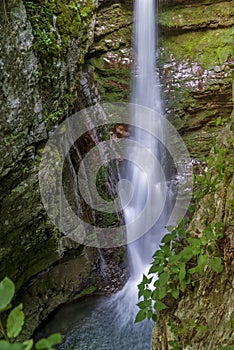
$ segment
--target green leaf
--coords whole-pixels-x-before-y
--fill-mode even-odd
[[[53,334],[47,338],[44,338],[40,340],[35,344],[35,348],[38,350],[52,349],[51,348],[52,346],[58,344],[60,344],[62,342],[62,338],[60,334],[58,333],[54,333],[56,334]]]
[[[26,350],[31,350],[33,346],[33,340],[31,339],[26,341],[25,342],[24,340],[23,345],[27,347],[23,349]]]
[[[154,306],[154,307],[157,313],[158,312],[160,311],[168,308],[168,306],[166,306],[163,302],[159,301],[157,301],[155,305]]]
[[[152,295],[151,299],[156,301],[157,300],[159,299],[159,289],[158,288],[155,290],[154,291],[152,294]]]
[[[188,238],[187,240],[191,247],[200,247],[201,243],[200,239],[194,238]]]
[[[165,286],[168,282],[170,276],[168,272],[164,272],[160,274],[159,279],[159,283],[160,287]]]
[[[166,244],[162,246],[161,247],[161,248],[163,252],[166,257],[171,256],[172,253],[171,250],[170,244]]]
[[[146,284],[150,284],[153,278],[154,277],[148,278],[143,274],[143,283]]]
[[[200,251],[200,247],[194,247],[194,246],[192,247],[188,246],[186,247],[179,253],[180,259],[181,261],[186,263],[187,262],[194,256],[198,254]]]
[[[170,232],[171,232],[176,228],[173,226],[166,226],[166,229]]]
[[[179,261],[180,260],[180,256],[178,255],[172,255],[169,259],[169,263],[172,263],[173,264]]]
[[[147,316],[149,320],[152,318],[153,312],[152,310],[149,310]]]
[[[5,310],[11,302],[15,292],[15,288],[14,283],[8,278],[6,277],[1,281],[0,286],[0,312]]]
[[[150,267],[149,272],[149,274],[154,274],[158,272],[159,266],[159,265],[154,264]]]
[[[147,299],[151,297],[151,293],[152,293],[150,289],[145,289],[143,293],[144,298]]]
[[[151,301],[149,300],[145,300],[147,301],[142,301],[137,304],[137,305],[140,309],[144,309],[150,307],[151,303]]]
[[[4,340],[0,340],[0,349],[3,350],[24,350],[24,348],[23,344],[17,343],[11,344]]]
[[[223,271],[223,267],[221,258],[217,257],[213,257],[215,258],[210,259],[208,264],[212,270],[216,272],[217,273],[221,273]]]
[[[168,293],[168,291],[167,286],[162,286],[164,287],[160,287],[159,290],[159,300],[160,300],[166,297]]]
[[[186,280],[182,280],[180,283],[181,291],[184,292],[186,288],[188,283],[187,284]]]
[[[190,268],[188,271],[189,274],[193,274],[200,271],[199,270],[198,266],[197,265],[196,267]]]
[[[152,319],[155,323],[157,320],[157,315],[155,314],[152,315]]]
[[[160,250],[158,250],[154,253],[153,258],[156,258],[164,260],[164,256],[162,251]]]
[[[137,314],[135,319],[135,323],[137,323],[143,321],[146,317],[146,310],[140,310]]]
[[[179,290],[177,289],[173,289],[171,292],[172,296],[176,299],[178,299],[179,295]]]
[[[202,274],[204,274],[204,269],[208,262],[208,257],[205,255],[201,254],[200,256],[199,254],[198,261],[198,271]]]
[[[208,241],[209,240],[214,240],[215,236],[212,229],[207,228],[207,230],[206,228],[203,232],[204,235],[205,233],[205,235]]]
[[[216,119],[216,126],[224,125],[223,124],[222,119],[223,118],[219,117]]]
[[[14,338],[18,336],[22,329],[24,323],[24,319],[23,304],[20,304],[11,311],[8,317],[7,322],[7,334],[9,338]]]
[[[172,234],[167,234],[162,238],[161,242],[165,244],[169,243],[170,241],[171,243],[171,239],[172,240],[176,237],[176,233],[170,233]]]
[[[179,273],[179,277],[180,285],[184,279],[186,275],[185,263],[180,263],[179,266],[179,270],[180,268]]]

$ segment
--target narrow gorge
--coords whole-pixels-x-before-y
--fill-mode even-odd
[[[36,333],[43,323],[59,306],[68,302],[83,303],[94,297],[115,298],[116,292],[122,290],[130,275],[127,246],[104,248],[83,245],[60,232],[50,220],[42,201],[39,183],[39,172],[44,149],[48,140],[71,115],[98,104],[122,102],[129,103],[134,82],[131,76],[136,53],[133,47],[134,2],[129,0],[16,0],[1,0],[0,5],[0,75],[1,79],[0,98],[0,160],[0,213],[1,226],[0,243],[0,280],[7,276],[15,283],[17,292],[14,303],[23,303],[26,321],[20,338],[24,339]],[[196,207],[186,226],[187,234],[192,238],[201,238],[205,227],[220,227],[223,235],[216,247],[224,268],[217,274],[204,265],[204,276],[197,275],[196,283],[189,285],[176,299],[169,295],[164,301],[169,308],[159,311],[152,333],[151,349],[155,350],[198,349],[217,350],[234,348],[234,301],[233,258],[234,254],[233,173],[233,108],[234,30],[233,23],[234,10],[233,1],[209,0],[158,0],[156,6],[158,33],[157,41],[158,49],[155,59],[156,74],[160,80],[160,93],[165,116],[181,135],[191,157],[194,176],[194,194],[191,207]],[[88,131],[77,141],[69,152],[63,167],[64,185],[66,196],[74,211],[78,211],[84,220],[99,227],[115,228],[124,222],[124,213],[101,213],[91,207],[79,196],[78,201],[74,175],[86,154],[101,142],[113,139],[117,143],[131,132],[122,123],[95,128],[96,121],[86,118]],[[115,185],[119,175],[113,162],[101,168],[96,183],[101,196],[108,202],[116,197]],[[48,166],[49,181],[48,186],[52,191],[56,186],[54,179],[62,161],[58,153],[55,164]],[[171,166],[168,177],[176,178],[176,170]],[[199,183],[200,178],[206,178],[206,173],[210,174],[206,183]],[[119,349],[109,344],[104,349]],[[101,154],[105,157],[105,149],[100,149]]]

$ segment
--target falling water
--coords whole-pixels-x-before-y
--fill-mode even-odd
[[[131,130],[130,140],[138,146],[126,151],[131,162],[125,162],[125,170],[120,169],[121,179],[126,178],[132,185],[132,194],[130,202],[125,204],[124,190],[120,195],[124,208],[125,220],[129,227],[127,235],[134,238],[134,232],[137,228],[134,224],[142,210],[146,208],[140,227],[142,231],[141,238],[133,240],[128,246],[130,270],[131,275],[123,290],[108,298],[103,298],[99,301],[94,301],[93,310],[89,300],[89,310],[83,314],[83,318],[76,321],[76,327],[72,326],[72,331],[68,332],[65,342],[59,349],[64,350],[69,345],[71,349],[94,350],[149,350],[152,326],[151,322],[147,320],[138,324],[134,324],[135,317],[138,310],[136,305],[138,301],[137,294],[137,284],[141,281],[143,273],[147,273],[153,253],[157,249],[164,232],[165,218],[166,214],[162,204],[166,196],[167,188],[161,165],[162,161],[162,146],[158,139],[163,140],[163,118],[157,118],[157,113],[161,115],[162,111],[160,96],[160,88],[156,65],[156,40],[157,36],[156,23],[156,0],[135,0],[134,19],[134,43],[135,61],[132,82],[132,108],[130,112],[133,124],[138,126]],[[152,111],[156,119],[152,125],[149,132],[145,130],[145,126],[152,119]],[[157,168],[151,157],[158,159]],[[145,149],[147,153],[142,157],[141,149]],[[144,106],[139,108],[135,106]]]
[[[138,126],[134,131],[132,137],[137,143],[137,147],[133,147],[129,156],[132,161],[128,166],[127,173],[128,179],[131,183],[133,190],[132,200],[124,210],[126,222],[134,221],[146,205],[147,209],[143,218],[144,223],[143,228],[153,226],[149,223],[155,222],[154,217],[160,216],[160,214],[165,193],[165,183],[160,164],[156,167],[152,161],[152,156],[162,163],[162,147],[158,140],[163,138],[163,118],[160,116],[162,111],[160,95],[160,87],[159,80],[156,69],[156,47],[157,29],[156,25],[155,0],[135,0],[135,31],[134,29],[135,60],[133,77],[132,100],[133,106],[131,116],[133,124]],[[155,225],[151,229],[150,234],[144,235],[143,238],[129,246],[129,254],[131,270],[131,278],[134,279],[142,275],[151,257],[152,250],[148,248],[156,245],[151,244],[152,237],[156,244],[160,241],[161,235],[156,233]],[[152,110],[157,112],[153,117],[158,119],[150,125],[151,133],[145,131],[145,124],[151,122],[152,114]],[[139,145],[147,150],[143,153],[144,159],[142,163],[142,152],[139,152]],[[139,108],[134,106],[140,105],[148,108]],[[159,225],[160,220],[156,220]],[[128,234],[133,235],[129,231]]]

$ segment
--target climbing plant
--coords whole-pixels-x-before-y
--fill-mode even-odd
[[[165,298],[170,296],[177,300],[180,294],[185,291],[186,287],[190,285],[194,286],[196,282],[200,280],[204,275],[208,268],[216,273],[222,272],[223,268],[223,263],[219,253],[218,241],[223,238],[222,227],[220,223],[216,223],[214,227],[209,226],[204,229],[201,236],[197,237],[188,237],[186,230],[189,219],[185,218],[175,227],[168,227],[169,233],[164,236],[160,245],[160,249],[155,252],[151,268],[150,268],[148,277],[144,275],[142,281],[138,286],[138,297],[144,299],[137,304],[140,309],[136,317],[136,322],[140,322],[146,318],[156,320],[156,312],[168,308]]]
[[[0,339],[0,350],[30,350],[34,349],[39,350],[55,350],[54,345],[61,343],[62,339],[60,334],[56,333],[51,335],[47,338],[44,338],[34,343],[33,339],[25,340],[27,341],[21,342],[17,341],[17,338],[20,334],[22,330],[25,320],[25,316],[23,310],[23,306],[21,303],[13,308],[11,304],[15,294],[15,285],[9,278],[5,277],[0,283]]]

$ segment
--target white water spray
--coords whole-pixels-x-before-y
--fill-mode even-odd
[[[125,220],[127,224],[136,221],[140,213],[144,210],[143,223],[142,227],[150,227],[146,232],[142,232],[142,237],[136,241],[128,245],[128,250],[130,270],[130,279],[122,290],[113,297],[111,302],[115,305],[115,309],[117,313],[117,322],[120,327],[126,327],[134,321],[137,311],[137,285],[141,282],[143,273],[147,273],[149,269],[149,264],[152,259],[152,255],[157,248],[164,233],[164,226],[165,210],[164,206],[167,189],[163,170],[160,164],[162,161],[162,147],[157,139],[163,139],[163,118],[158,118],[151,127],[156,129],[151,134],[145,130],[145,124],[152,120],[152,113],[156,116],[162,112],[160,96],[160,86],[158,76],[156,70],[156,39],[157,35],[156,22],[155,0],[135,0],[135,7],[134,47],[135,55],[135,61],[132,82],[132,100],[133,106],[130,113],[133,125],[138,125],[140,126],[131,131],[131,138],[136,142],[137,147],[131,147],[127,159],[131,159],[131,163],[127,164],[126,174],[123,174],[131,184],[132,190],[132,196],[130,202],[124,206],[124,195],[122,200],[123,204]],[[130,225],[127,234],[134,237],[134,225]],[[139,152],[139,146],[146,150],[145,154],[143,153],[144,160],[142,162],[142,152]],[[152,157],[159,161],[152,162]],[[145,106],[139,109],[136,105]]]
[[[126,221],[134,221],[146,204],[148,209],[145,214],[144,221],[153,222],[152,217],[160,216],[161,210],[163,209],[165,189],[165,179],[160,165],[160,145],[158,139],[163,139],[163,127],[162,118],[157,118],[157,122],[152,125],[156,130],[151,130],[152,134],[145,131],[145,124],[152,119],[152,110],[157,111],[155,118],[162,112],[160,93],[160,86],[158,76],[156,70],[156,39],[157,35],[156,16],[156,5],[155,0],[136,0],[134,13],[135,17],[134,38],[135,60],[133,77],[132,100],[133,104],[147,107],[151,110],[137,108],[133,108],[131,115],[132,120],[140,126],[133,132],[133,139],[138,143],[147,149],[144,156],[144,169],[140,169],[137,165],[142,163],[139,152],[133,148],[131,156],[132,162],[128,167],[127,173],[133,189],[133,194],[132,199],[128,206],[124,210]],[[131,270],[131,279],[138,279],[147,267],[153,252],[150,247],[156,248],[156,245],[151,243],[152,237],[154,242],[159,243],[162,235],[157,236],[157,232],[152,232],[149,234],[144,235],[141,240],[129,245],[129,254]],[[156,167],[151,160],[150,153],[159,161]],[[147,169],[147,177],[144,170]],[[127,232],[131,235],[133,233]]]

